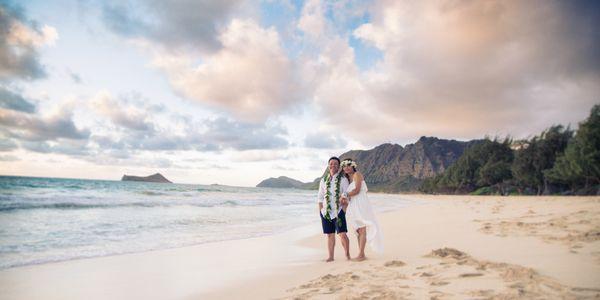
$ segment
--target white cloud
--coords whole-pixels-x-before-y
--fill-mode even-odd
[[[52,46],[58,38],[58,31],[53,27],[45,24],[40,30],[36,23],[25,19],[21,12],[19,7],[15,8],[8,5],[0,4],[0,79],[6,79],[10,80],[19,79],[35,79],[43,77],[46,75],[44,67],[39,60],[39,49],[44,46]]]
[[[48,25],[43,26],[39,32],[35,30],[18,21],[14,21],[11,25],[7,34],[6,39],[9,44],[14,45],[27,46],[40,47],[46,45],[53,46],[58,38],[58,34],[57,29],[53,27]]]
[[[162,1],[158,0],[121,1],[104,1],[101,10],[101,18],[109,29],[118,34],[128,38],[140,38],[150,41],[163,49],[170,50],[175,48],[193,51],[210,52],[217,50],[221,47],[217,38],[218,30],[234,15],[242,14],[248,9],[243,1],[237,0],[223,0],[219,1],[203,0]]]
[[[304,141],[304,144],[306,147],[320,149],[340,149],[346,147],[347,143],[343,137],[344,133],[332,134],[321,132],[317,132],[315,133],[311,133],[307,135]]]
[[[300,83],[295,74],[293,64],[288,58],[281,46],[278,34],[274,28],[264,29],[252,20],[236,20],[232,21],[220,37],[223,48],[211,55],[203,58],[199,66],[194,66],[192,57],[178,57],[164,53],[155,59],[155,65],[165,70],[174,89],[185,97],[189,98],[218,109],[228,112],[240,120],[251,122],[262,122],[270,116],[284,111],[302,99]]]
[[[63,139],[84,140],[88,138],[90,134],[89,129],[79,129],[72,120],[73,110],[71,103],[64,103],[55,107],[55,108],[45,115],[41,116],[10,110],[0,109],[0,126],[9,132],[11,137],[23,140],[34,141],[45,141]]]
[[[313,37],[313,38],[321,36],[325,30],[326,22],[324,18],[323,5],[320,0],[307,0],[302,10],[301,16],[298,22],[298,28]]]
[[[148,131],[153,129],[150,119],[149,111],[145,110],[141,110],[131,105],[124,105],[116,100],[114,98],[108,91],[100,91],[89,102],[91,108],[99,114],[106,117],[115,124],[126,128],[135,130]]]

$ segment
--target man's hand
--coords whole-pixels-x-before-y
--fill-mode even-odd
[[[343,198],[340,198],[340,201],[342,205],[348,205],[349,203],[349,199],[345,197],[341,197]]]
[[[319,212],[320,214],[323,208],[323,203],[318,203],[319,208]]]
[[[340,199],[340,204],[342,208],[342,209],[345,213],[347,210],[347,206],[348,208],[349,201],[347,197],[343,197],[341,198]]]

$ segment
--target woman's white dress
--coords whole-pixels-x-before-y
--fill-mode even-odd
[[[374,251],[379,253],[383,252],[383,237],[370,202],[367,196],[368,189],[365,181],[363,179],[360,191],[357,195],[351,197],[346,213],[346,219],[349,231],[357,234],[356,230],[366,226],[367,238],[367,243]],[[355,182],[351,182],[347,190],[349,192],[355,189]]]

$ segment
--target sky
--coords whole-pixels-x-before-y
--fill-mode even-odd
[[[412,144],[422,136],[461,140],[508,135],[516,139],[533,137],[552,125],[561,124],[576,129],[595,103],[600,105],[600,5],[595,1],[462,1],[454,0],[410,1],[355,1],[351,0],[261,1],[164,1],[154,0],[120,1],[67,0],[53,1],[0,1],[0,174],[9,175],[119,180],[123,174],[144,176],[159,172],[176,183],[252,186],[269,177],[287,176],[307,182],[321,175],[329,157],[354,149],[370,149],[382,143]]]

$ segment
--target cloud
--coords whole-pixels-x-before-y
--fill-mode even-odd
[[[24,112],[29,113],[34,113],[37,107],[30,101],[26,99],[21,95],[8,90],[1,86],[0,87],[0,107],[12,110]]]
[[[23,79],[30,80],[45,77],[46,73],[44,67],[39,60],[39,48],[45,45],[52,45],[59,36],[55,28],[45,25],[40,28],[33,22],[26,19],[21,7],[4,3],[0,3],[0,79]]]
[[[212,55],[202,59],[202,63],[197,67],[193,65],[191,57],[171,56],[165,53],[155,59],[155,65],[166,71],[172,85],[175,90],[185,97],[227,112],[239,120],[249,122],[263,122],[270,116],[288,109],[301,101],[303,95],[300,81],[295,72],[294,66],[281,46],[278,34],[274,28],[264,29],[253,21],[236,19],[231,22],[224,32],[220,34],[219,39],[224,47]]]
[[[346,132],[351,136],[367,144],[378,143],[386,140],[413,139],[421,135],[473,138],[488,133],[504,132],[518,135],[540,131],[553,123],[565,123],[580,120],[597,101],[600,90],[599,10],[553,1],[421,1],[415,2],[393,1],[378,1],[372,6],[370,20],[353,31],[353,36],[364,43],[375,47],[383,53],[383,59],[372,69],[361,73],[353,64],[354,54],[343,37],[329,36],[323,50],[306,65],[314,71],[305,73],[316,82],[314,100],[326,125]],[[549,121],[547,114],[558,117]],[[535,128],[525,125],[535,123]]]
[[[68,71],[68,75],[75,84],[82,84],[83,82],[83,81],[80,75],[74,72],[70,71]]]
[[[12,140],[3,136],[0,136],[0,152],[4,152],[11,151],[18,148],[17,144]]]
[[[301,17],[298,21],[298,28],[309,35],[314,38],[319,37],[324,33],[326,24],[324,14],[323,2],[322,4],[320,0],[307,0],[304,5],[302,9]]]
[[[154,105],[122,97],[115,98],[107,92],[103,91],[85,101],[89,110],[86,114],[87,118],[96,119],[95,123],[89,128],[77,128],[72,119],[73,108],[77,102],[66,102],[55,108],[53,112],[43,116],[39,116],[0,108],[0,127],[2,138],[0,151],[11,151],[20,147],[27,150],[40,153],[57,153],[91,161],[96,161],[100,164],[121,163],[145,153],[168,151],[184,151],[219,152],[227,150],[285,149],[290,145],[285,138],[287,132],[281,125],[268,123],[263,124],[241,123],[229,118],[223,117],[199,120],[187,115],[179,115],[164,108],[160,110]],[[176,124],[157,122],[166,116],[173,117],[184,122]],[[153,166],[160,165],[154,161]]]
[[[274,149],[288,147],[288,142],[283,136],[288,132],[278,124],[260,124],[240,122],[230,118],[222,117],[203,119],[197,119],[189,115],[185,115],[173,112],[164,107],[157,107],[145,101],[138,101],[125,97],[115,97],[106,91],[100,91],[88,101],[90,110],[102,118],[96,127],[103,128],[92,135],[91,140],[99,147],[103,149],[140,150],[159,151],[164,150],[183,150],[216,151],[231,149],[239,150],[258,149]],[[164,123],[165,118],[170,121]]]
[[[229,17],[242,6],[241,1],[235,0],[213,1],[203,0],[199,1],[195,0],[171,1],[148,0],[146,1],[115,1],[111,3],[105,3],[102,8],[102,19],[108,28],[118,34],[128,38],[143,38],[159,45],[165,49],[179,48],[192,49],[200,49],[206,52],[211,52],[221,48],[220,42],[217,38],[219,28],[228,21]]]
[[[205,133],[200,135],[200,139],[207,141],[222,148],[240,150],[265,149],[278,149],[285,148],[290,144],[282,137],[287,133],[284,128],[278,125],[268,126],[264,124],[258,124],[237,122],[223,117],[220,117],[213,120],[206,121],[205,125],[208,127]]]
[[[305,146],[310,148],[325,149],[332,149],[337,148],[337,149],[346,147],[347,143],[343,138],[337,135],[322,133],[315,133],[313,134],[308,134],[305,138],[304,142]]]
[[[12,138],[16,138],[21,140],[34,141],[45,141],[63,139],[84,140],[88,138],[90,134],[89,129],[81,129],[77,128],[72,119],[72,108],[65,106],[61,106],[54,112],[43,117],[15,111],[12,110],[0,109],[0,126],[7,130]]]
[[[116,125],[124,127],[128,129],[142,131],[149,131],[153,130],[153,126],[149,121],[150,117],[148,111],[141,110],[131,105],[128,105],[124,100],[116,101],[110,93],[106,91],[101,91],[92,98],[90,102],[91,107],[99,114],[107,118]]]
[[[0,161],[18,161],[21,160],[17,157],[13,155],[0,155]]]
[[[344,132],[346,136],[368,143],[380,138],[387,132],[387,127],[395,122],[395,118],[381,111],[374,101],[373,96],[367,87],[366,82],[368,78],[360,72],[355,63],[355,56],[353,48],[349,46],[346,40],[336,36],[323,39],[322,50],[316,57],[308,58],[303,64],[303,75],[305,80],[314,82],[312,89],[312,104],[317,108],[319,124],[326,132]]]
[[[127,151],[127,155],[122,155],[113,151],[102,151],[104,152],[95,153],[91,155],[80,157],[82,160],[90,162],[97,165],[116,166],[122,167],[129,166],[139,168],[143,167],[152,168],[169,168],[176,167],[171,159],[161,156],[143,154],[135,155],[131,155]]]
[[[88,146],[88,141],[84,139],[75,140],[71,139],[60,139],[51,141],[47,140],[22,140],[19,142],[22,147],[27,150],[40,153],[55,153],[69,156],[82,157],[89,156],[93,156],[95,153],[92,152]]]
[[[236,152],[231,154],[231,160],[234,162],[258,162],[265,161],[284,160],[288,160],[292,157],[289,152],[285,152],[268,150],[252,150],[248,151],[244,151]]]
[[[206,152],[218,152],[226,150],[280,149],[288,147],[289,143],[285,138],[286,130],[278,124],[274,123],[257,124],[240,122],[224,117],[201,119],[175,113],[164,107],[160,109],[155,105],[125,97],[114,97],[108,92],[102,91],[85,101],[89,106],[77,106],[74,100],[65,102],[43,115],[36,115],[13,110],[0,108],[0,132],[3,142],[0,146],[0,151],[9,151],[17,149],[17,145],[26,150],[42,153],[57,153],[81,158],[82,156],[97,157],[101,161],[125,160],[139,153],[159,151],[183,151],[192,150]],[[76,106],[87,119],[88,128],[78,128],[73,121],[73,110]],[[155,118],[163,121],[155,123]]]

